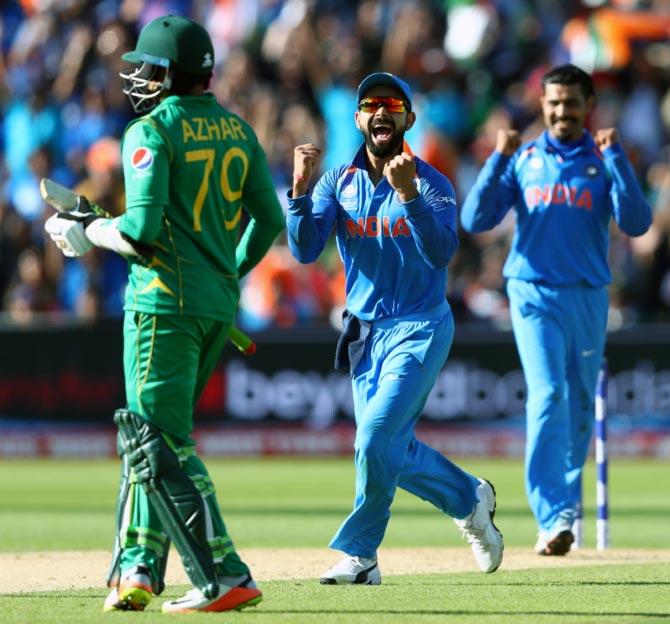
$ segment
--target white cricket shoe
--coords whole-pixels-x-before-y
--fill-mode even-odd
[[[381,575],[377,560],[376,558],[367,558],[351,556],[347,556],[328,570],[320,577],[320,584],[352,584],[375,585],[381,584]]]
[[[221,612],[235,610],[241,610],[247,607],[254,606],[261,602],[262,594],[249,574],[236,577],[224,577],[219,579],[219,592],[214,598],[208,598],[197,588],[192,589],[182,597],[176,600],[163,602],[162,613]]]
[[[143,611],[153,598],[152,584],[148,569],[144,566],[139,565],[123,573],[120,578],[118,586],[112,588],[104,603],[103,608],[104,611],[125,611],[130,610],[139,611]]]
[[[471,545],[471,549],[480,568],[484,572],[491,573],[498,569],[502,561],[504,547],[502,534],[493,522],[496,506],[496,500],[495,491],[491,483],[479,478],[480,485],[475,489],[478,502],[470,515],[462,519],[454,519],[455,524],[459,527],[463,535]]]
[[[535,551],[540,555],[545,556],[564,556],[570,551],[571,547],[575,540],[572,530],[572,514],[569,512],[562,513],[550,531],[540,531],[535,547]]]

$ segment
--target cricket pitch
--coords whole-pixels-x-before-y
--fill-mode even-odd
[[[0,593],[33,592],[104,587],[104,579],[110,559],[110,553],[105,551],[52,551],[25,553],[0,553]],[[258,581],[300,579],[318,579],[319,575],[339,559],[339,553],[325,549],[272,549],[252,548],[239,551]],[[584,549],[572,552],[567,557],[540,557],[529,548],[506,548],[501,570],[515,570],[550,567],[566,567],[631,563],[670,563],[670,550],[614,549],[603,551]],[[420,574],[474,572],[478,569],[468,547],[458,548],[382,548],[379,553],[379,561],[383,575]],[[184,585],[190,583],[184,573],[177,552],[172,550],[166,574],[166,585]]]

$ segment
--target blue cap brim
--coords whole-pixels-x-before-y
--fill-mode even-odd
[[[412,94],[411,89],[405,81],[394,75],[387,72],[378,72],[369,75],[361,82],[358,88],[357,97],[359,102],[369,90],[375,86],[386,86],[391,87],[401,93],[409,105],[411,111]]]

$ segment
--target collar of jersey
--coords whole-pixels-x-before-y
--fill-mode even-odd
[[[170,95],[165,98],[160,102],[158,106],[163,106],[171,104],[176,102],[193,101],[206,102],[214,99],[214,94],[207,92],[201,95]]]

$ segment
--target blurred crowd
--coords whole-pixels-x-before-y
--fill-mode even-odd
[[[283,202],[291,179],[293,146],[310,141],[324,147],[323,170],[351,159],[362,141],[353,123],[356,84],[370,71],[383,70],[399,74],[413,86],[418,121],[406,138],[415,153],[449,176],[462,200],[493,147],[498,128],[514,127],[530,140],[543,131],[539,102],[541,76],[550,66],[571,61],[594,75],[599,100],[588,125],[593,129],[616,125],[654,211],[654,224],[647,235],[633,240],[613,232],[610,259],[613,274],[610,323],[612,330],[638,322],[670,320],[670,0],[113,0],[6,0],[0,4],[0,311],[11,322],[24,323],[36,318],[121,316],[126,262],[115,254],[94,250],[79,260],[65,259],[43,234],[43,223],[51,211],[40,198],[39,181],[45,175],[76,189],[117,215],[125,204],[118,142],[132,114],[118,78],[122,53],[131,48],[142,25],[166,13],[186,15],[204,23],[215,42],[216,66],[211,89],[224,105],[251,123],[267,153],[279,195]],[[293,261],[282,238],[243,284],[239,324],[250,330],[309,323],[337,323],[344,300],[341,264],[332,242],[317,264],[302,266]],[[447,294],[458,320],[478,320],[506,327],[509,318],[501,271],[515,221],[511,213],[496,230],[475,238],[461,232],[461,248],[450,266]]]

